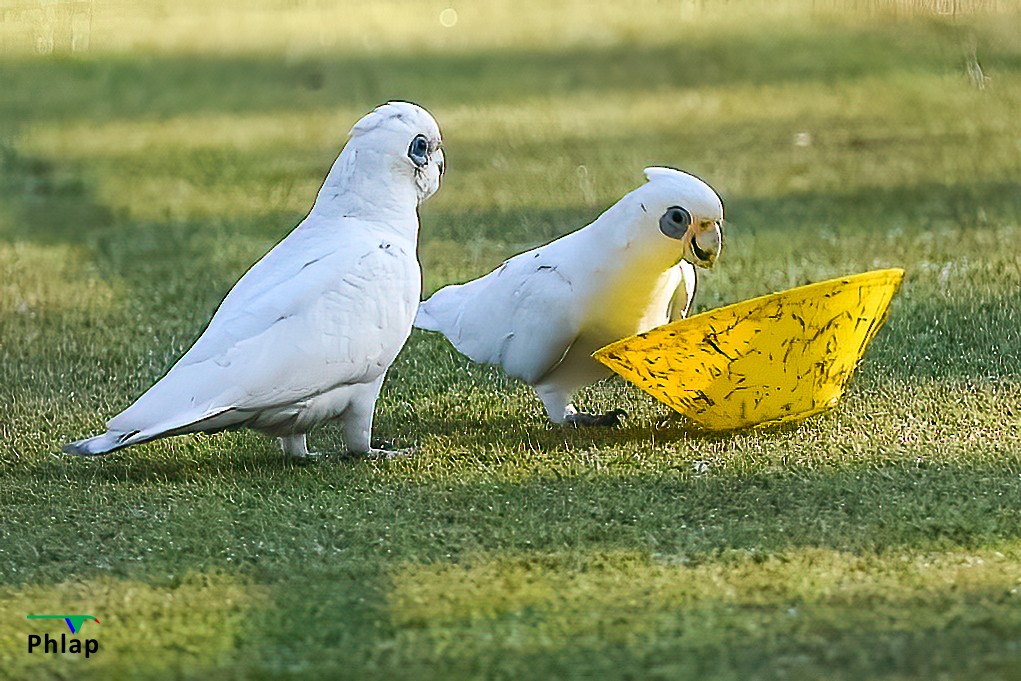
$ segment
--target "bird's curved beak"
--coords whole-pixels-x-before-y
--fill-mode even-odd
[[[721,254],[723,242],[722,221],[705,221],[693,225],[689,231],[686,248],[691,263],[704,268],[712,268]]]

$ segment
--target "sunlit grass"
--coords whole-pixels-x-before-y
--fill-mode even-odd
[[[658,629],[681,626],[685,630],[680,644],[738,645],[750,634],[778,630],[852,630],[878,620],[880,629],[891,632],[938,626],[957,618],[956,603],[983,603],[988,609],[1021,597],[1021,580],[1016,573],[1017,546],[976,553],[907,554],[870,557],[812,548],[763,556],[747,551],[727,553],[707,562],[687,556],[607,553],[583,557],[578,555],[466,557],[458,564],[409,565],[392,575],[393,590],[388,602],[396,623],[447,641],[447,646],[485,647],[488,641],[503,640],[507,646],[526,652],[560,648],[579,637],[625,645],[655,635]],[[739,627],[726,613],[734,608],[743,611]]]
[[[17,242],[12,244],[0,244],[0,315],[33,315],[67,311],[73,308],[89,314],[96,314],[113,305],[116,289],[109,280],[100,277],[98,271],[78,252],[68,246],[46,247]]]
[[[162,678],[211,674],[229,658],[237,643],[266,620],[268,599],[264,588],[225,574],[166,574],[155,580],[128,580],[105,577],[40,586],[0,588],[0,613],[6,624],[0,631],[0,664],[7,679],[37,678],[42,669],[89,678]],[[60,614],[67,613],[91,614],[100,621],[85,623],[79,634],[79,639],[96,638],[100,649],[87,660],[73,654],[27,654],[27,631],[59,639],[62,633],[70,635],[63,621],[26,622],[26,614]],[[80,560],[92,570],[108,570],[110,565],[92,555],[81,555]],[[140,508],[137,517],[145,517]]]
[[[581,557],[577,555],[469,557],[460,564],[409,566],[393,575],[392,616],[404,632],[401,645],[426,648],[442,664],[462,671],[482,659],[496,665],[517,659],[524,674],[528,661],[543,657],[589,673],[609,672],[596,653],[587,659],[568,651],[614,649],[623,657],[643,657],[652,641],[670,639],[672,652],[661,649],[653,658],[662,676],[731,672],[735,678],[764,678],[762,664],[803,677],[854,678],[866,658],[885,659],[906,675],[938,675],[956,655],[952,649],[932,648],[932,641],[954,642],[963,630],[981,621],[1000,620],[997,614],[1021,597],[1016,545],[1003,552],[908,554],[867,557],[813,548],[766,556],[751,552],[728,553],[708,562],[675,555],[605,553]],[[982,650],[964,666],[978,673],[1006,672],[1015,660],[1012,650]],[[866,641],[871,651],[852,654],[830,645],[831,641]],[[732,662],[722,668],[704,662],[716,654]]]
[[[237,5],[189,0],[124,3],[113,0],[83,0],[60,3],[10,2],[5,7],[1,49],[14,54],[91,51],[100,53],[183,54],[277,53],[292,57],[338,51],[394,52],[473,51],[509,46],[522,50],[551,44],[603,46],[634,42],[658,44],[675,42],[678,25],[692,29],[688,33],[705,31],[725,40],[735,28],[747,23],[771,25],[776,28],[802,27],[813,19],[848,18],[847,4],[841,0],[808,3],[803,0],[745,0],[720,6],[695,0],[665,3],[642,0],[636,5],[569,0],[555,5],[497,0],[484,3],[453,3],[448,0],[382,0],[371,3],[293,2],[289,0],[271,0]],[[913,16],[948,20],[941,2],[897,2],[864,4],[861,19]],[[993,0],[957,0],[961,16],[995,26],[995,13],[1004,3]]]

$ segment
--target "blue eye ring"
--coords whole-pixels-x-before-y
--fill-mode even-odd
[[[682,239],[686,234],[692,222],[692,216],[685,208],[678,206],[670,206],[661,217],[659,221],[660,230],[665,235],[674,239]]]
[[[429,156],[429,145],[428,141],[424,135],[418,134],[412,141],[408,150],[408,156],[416,166],[420,168],[428,164]]]

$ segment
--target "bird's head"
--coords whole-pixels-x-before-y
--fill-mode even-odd
[[[385,157],[391,173],[398,181],[405,179],[412,183],[419,203],[423,202],[438,190],[445,167],[445,162],[440,131],[437,123],[430,113],[420,106],[408,102],[392,101],[378,107],[358,121],[351,130],[349,146],[362,150],[375,152]]]
[[[721,199],[710,186],[695,176],[674,169],[661,167],[651,167],[644,170],[648,183],[635,192],[635,196],[641,203],[642,210],[656,225],[650,229],[658,229],[657,237],[679,241],[682,246],[682,258],[697,266],[711,268],[720,256],[723,243],[723,207]]]

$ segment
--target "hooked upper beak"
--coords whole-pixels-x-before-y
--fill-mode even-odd
[[[697,225],[693,225],[689,232],[688,246],[687,250],[690,252],[692,264],[705,268],[712,268],[721,253],[723,242],[722,221],[707,221]]]

